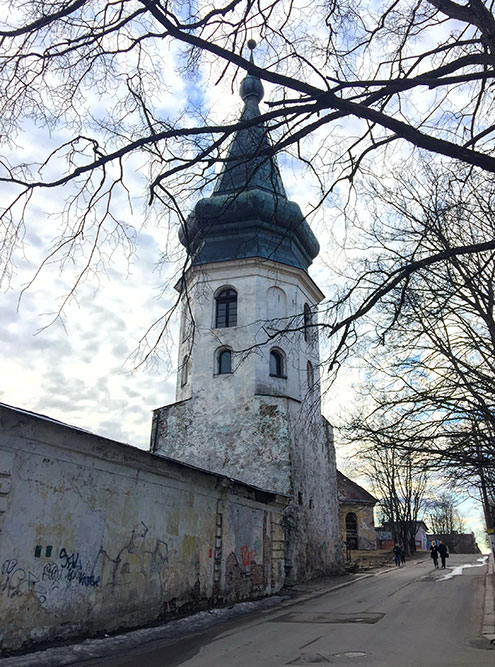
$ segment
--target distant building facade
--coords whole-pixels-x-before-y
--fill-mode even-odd
[[[400,532],[397,526],[392,523],[394,522],[384,522],[382,527],[376,527],[377,545],[379,549],[392,549],[395,543],[400,540],[397,536]],[[426,550],[428,547],[428,540],[427,533],[428,529],[425,523],[421,520],[412,522],[415,528],[414,538],[415,542],[415,548],[418,550]]]
[[[377,545],[374,522],[374,507],[378,501],[369,492],[337,470],[340,530],[342,539],[348,549],[375,550]]]
[[[481,553],[476,540],[474,533],[452,533],[448,534],[427,534],[428,545],[428,549],[432,542],[433,541],[442,541],[448,548],[451,553],[460,554],[476,554]]]

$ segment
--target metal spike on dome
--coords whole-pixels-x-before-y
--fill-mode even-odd
[[[256,48],[257,44],[255,40],[253,39],[249,39],[247,43],[247,47],[251,50],[250,57],[250,62],[254,64],[254,49]]]
[[[262,99],[264,95],[264,89],[261,81],[258,76],[248,72],[246,76],[241,82],[240,87],[240,95],[244,102],[250,99],[259,103]],[[256,41],[253,39],[248,39],[247,46],[251,50],[250,57],[250,62],[254,65],[254,50],[256,47]]]

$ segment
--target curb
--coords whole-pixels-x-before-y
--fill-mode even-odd
[[[301,602],[321,596],[325,595],[330,592],[338,590],[349,586],[361,580],[376,576],[375,574],[369,573],[370,574],[356,575],[351,575],[352,579],[333,586],[324,587],[314,591],[300,594],[285,600],[280,603],[279,607],[285,607],[298,604]],[[264,612],[266,613],[275,611],[271,609]]]
[[[495,645],[495,606],[494,583],[495,576],[494,575],[494,557],[492,551],[488,558],[488,566],[485,581],[484,610],[482,625],[482,635],[491,645]]]
[[[375,576],[374,574],[354,575],[349,580],[333,586],[327,586],[286,599],[283,590],[277,595],[250,602],[242,602],[224,609],[220,620],[214,610],[199,612],[193,616],[197,619],[201,616],[201,621],[192,632],[187,626],[193,617],[189,616],[160,625],[134,630],[104,638],[92,638],[61,646],[49,647],[22,654],[0,658],[0,667],[53,667],[69,665],[75,662],[110,658],[114,653],[132,649],[152,641],[171,639],[178,636],[185,636],[203,631],[215,625],[217,620],[227,621],[254,612],[265,614],[274,612],[277,607],[287,607],[353,584],[360,580]]]
[[[104,638],[93,638],[61,646],[55,646],[9,657],[0,657],[0,667],[54,667],[73,664],[75,661],[104,659],[119,651],[129,650],[152,641],[171,639],[180,635],[185,636],[203,631],[215,625],[213,610],[196,613],[195,618],[202,617],[199,626],[191,632],[187,626],[192,617],[188,616],[162,625],[143,628]],[[221,620],[229,620],[254,612],[265,614],[273,614],[277,607],[282,608],[295,605],[300,603],[352,585],[360,581],[388,573],[395,570],[395,566],[371,573],[350,575],[350,579],[335,585],[323,586],[315,590],[302,593],[289,598],[284,596],[284,589],[277,594],[257,601],[239,603],[224,609],[225,615]],[[491,588],[492,611],[491,620],[495,620],[493,610],[493,589]],[[495,638],[495,628],[491,625],[493,633],[488,639]]]

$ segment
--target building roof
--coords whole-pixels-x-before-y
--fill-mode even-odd
[[[272,260],[306,270],[319,252],[319,245],[298,205],[287,198],[265,124],[256,120],[260,115],[259,104],[264,95],[263,85],[258,77],[249,73],[240,84],[240,94],[245,104],[239,122],[245,124],[235,134],[211,196],[201,199],[187,219],[179,235],[180,241],[187,249],[194,264],[199,264],[252,257]]]
[[[338,497],[340,502],[356,503],[365,504],[370,504],[374,505],[378,502],[376,498],[358,484],[337,470]]]

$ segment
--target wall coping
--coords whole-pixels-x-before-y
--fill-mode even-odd
[[[243,497],[253,497],[260,502],[276,506],[284,507],[289,503],[291,496],[248,484],[240,480],[165,456],[144,450],[129,444],[113,440],[93,433],[85,429],[70,425],[50,417],[0,402],[0,431],[7,433],[21,427],[19,419],[30,426],[36,428],[36,433],[22,433],[23,439],[33,442],[42,442],[48,445],[123,466],[140,469],[162,476],[171,477],[174,472],[177,479],[186,474],[193,474],[210,482],[214,480],[217,484]],[[53,442],[49,434],[51,429],[55,429],[63,436],[61,441]],[[16,442],[11,444],[12,450],[17,448]],[[64,438],[70,434],[70,441]]]

